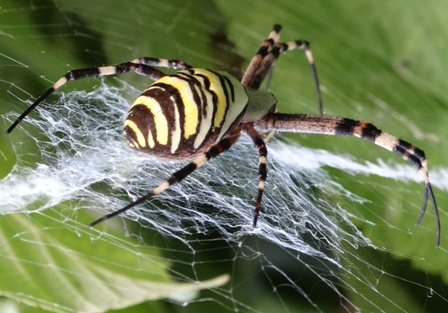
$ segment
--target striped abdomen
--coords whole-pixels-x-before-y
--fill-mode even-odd
[[[125,121],[124,131],[129,145],[134,148],[164,158],[187,158],[201,154],[222,138],[240,122],[245,111],[248,101],[248,96],[244,87],[233,77],[227,74],[214,72],[204,69],[193,68],[188,70],[178,71],[172,75],[168,75],[156,81],[138,97],[132,106]]]

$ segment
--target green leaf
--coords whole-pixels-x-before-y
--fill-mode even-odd
[[[131,238],[122,236],[119,232],[109,229],[108,234],[99,232],[86,226],[79,221],[87,222],[92,217],[77,211],[76,221],[65,220],[55,211],[47,209],[45,215],[38,213],[15,213],[0,215],[0,268],[2,268],[2,278],[0,282],[0,295],[13,299],[18,302],[56,312],[96,312],[128,307],[147,300],[167,299],[181,303],[188,301],[195,297],[200,290],[219,286],[227,282],[229,277],[225,275],[201,282],[175,282],[170,277],[170,264],[161,256],[158,248],[140,244]]]

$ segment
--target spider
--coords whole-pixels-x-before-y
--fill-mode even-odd
[[[146,76],[154,81],[135,101],[131,107],[124,123],[124,134],[130,147],[152,155],[156,157],[181,160],[186,159],[194,159],[189,164],[174,173],[160,185],[131,203],[90,223],[90,227],[122,213],[144,202],[184,179],[211,159],[228,150],[238,139],[241,133],[245,132],[251,139],[258,150],[258,190],[253,217],[253,226],[255,227],[261,211],[261,202],[267,174],[267,152],[266,143],[262,136],[267,132],[291,132],[345,136],[353,136],[364,139],[395,153],[409,163],[417,167],[424,180],[424,202],[416,224],[421,222],[426,210],[429,197],[435,211],[437,239],[435,245],[440,246],[440,220],[435,197],[429,180],[427,162],[424,152],[413,145],[392,135],[382,131],[372,124],[347,118],[323,115],[321,98],[317,73],[309,43],[304,40],[297,40],[284,43],[279,42],[280,25],[274,25],[267,38],[263,42],[249,64],[240,81],[227,73],[201,68],[195,68],[182,61],[144,57],[116,65],[72,70],[63,76],[20,115],[7,131],[9,133],[40,103],[70,80],[122,74],[130,71]],[[296,49],[304,50],[312,69],[319,99],[320,115],[278,113],[276,109],[277,100],[270,92],[260,90],[260,86],[266,77],[270,77],[275,62],[282,53]],[[178,71],[168,75],[156,68],[166,68]]]

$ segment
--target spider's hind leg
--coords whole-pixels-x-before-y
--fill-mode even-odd
[[[182,181],[194,171],[209,161],[210,159],[215,157],[226,151],[236,142],[239,137],[241,129],[237,127],[229,136],[222,139],[216,144],[211,147],[208,151],[201,155],[179,170],[174,173],[164,182],[145,195],[137,199],[137,200],[118,210],[103,216],[89,224],[90,228],[102,222],[118,215],[148,200],[164,191],[174,184]]]
[[[11,133],[16,126],[32,111],[43,101],[57,90],[70,81],[74,80],[78,80],[91,77],[94,78],[105,76],[109,76],[118,75],[132,71],[140,75],[146,76],[155,81],[167,75],[153,67],[163,67],[173,69],[188,69],[192,67],[180,60],[161,59],[149,57],[143,57],[115,65],[87,68],[75,69],[68,72],[60,78],[43,94],[18,117],[8,129],[6,133]]]

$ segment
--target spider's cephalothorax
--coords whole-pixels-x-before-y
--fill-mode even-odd
[[[195,158],[192,162],[171,175],[167,180],[151,191],[125,207],[100,218],[90,224],[92,226],[128,210],[167,189],[173,184],[181,181],[209,160],[227,150],[236,142],[241,132],[247,133],[257,147],[259,156],[259,167],[258,172],[259,182],[253,220],[255,227],[261,210],[261,201],[266,177],[267,153],[265,142],[261,136],[266,131],[275,131],[309,133],[345,136],[351,135],[371,141],[380,146],[395,153],[419,169],[425,184],[423,206],[417,224],[422,220],[430,197],[435,212],[437,231],[437,245],[440,245],[440,220],[436,202],[429,178],[426,158],[424,152],[411,144],[392,135],[383,132],[370,123],[344,118],[323,115],[319,85],[315,66],[308,42],[301,40],[279,43],[280,25],[274,25],[273,29],[254,56],[240,81],[228,74],[200,68],[194,68],[181,61],[145,57],[112,66],[72,70],[61,78],[20,115],[7,131],[11,132],[23,118],[47,97],[70,80],[92,77],[115,75],[131,71],[148,77],[155,82],[140,95],[131,107],[125,122],[124,132],[130,146],[134,148],[161,158],[180,159]],[[304,50],[310,64],[317,89],[320,115],[292,114],[276,113],[276,100],[269,92],[259,90],[264,79],[272,73],[273,66],[280,54],[295,49]],[[155,68],[161,67],[179,70],[169,76]]]

